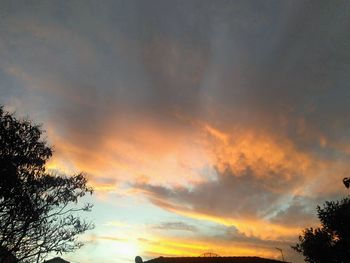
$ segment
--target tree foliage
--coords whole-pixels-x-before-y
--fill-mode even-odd
[[[13,114],[6,112],[0,106],[0,261],[7,256],[6,254],[15,256],[19,262],[40,262],[51,252],[61,253],[70,252],[82,246],[82,243],[77,240],[77,236],[92,228],[92,224],[81,219],[76,212],[83,211],[90,211],[92,206],[88,204],[78,205],[79,199],[87,194],[92,194],[92,188],[87,185],[87,180],[82,173],[71,176],[53,174],[46,171],[45,165],[52,155],[52,150],[42,138],[42,128],[27,120],[16,119]]]
[[[318,216],[322,225],[317,228],[308,228],[304,230],[302,235],[299,238],[299,243],[294,246],[293,248],[304,256],[306,262],[315,263],[350,263],[350,200],[348,197],[338,201],[327,201],[322,207],[318,206],[317,208]]]

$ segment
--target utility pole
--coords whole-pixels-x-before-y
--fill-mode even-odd
[[[283,250],[281,248],[277,248],[276,246],[275,250],[276,248],[279,252],[280,251],[282,257],[282,261],[285,262],[283,254]]]

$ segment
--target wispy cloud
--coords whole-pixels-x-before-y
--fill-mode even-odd
[[[162,223],[152,226],[153,228],[161,230],[165,230],[169,231],[170,230],[187,231],[194,232],[198,231],[196,227],[197,226],[192,225],[182,222],[162,222]]]

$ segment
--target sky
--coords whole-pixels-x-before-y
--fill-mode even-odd
[[[342,183],[350,168],[350,16],[350,3],[346,1],[209,1],[205,0],[96,1],[0,1],[0,102],[7,110],[42,124],[47,142],[54,147],[54,156],[47,165],[48,170],[69,174],[84,172],[96,192],[85,200],[94,204],[93,212],[83,216],[95,223],[96,228],[80,237],[86,244],[80,250],[62,257],[74,263],[100,262],[105,263],[133,262],[137,254],[145,260],[160,256],[198,256],[206,252],[235,256],[244,255],[282,259],[276,247],[282,248],[286,260],[299,263],[304,261],[289,247],[296,243],[303,228],[318,225],[316,206],[327,200],[334,200],[348,193]]]

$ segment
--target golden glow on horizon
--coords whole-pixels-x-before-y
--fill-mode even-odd
[[[279,256],[278,252],[274,251],[274,247],[267,247],[251,246],[247,244],[241,244],[236,242],[215,240],[208,240],[185,238],[175,238],[155,237],[151,240],[139,240],[141,248],[145,253],[151,256],[157,256],[161,255],[166,256],[199,256],[204,253],[208,252],[214,252],[222,256],[249,256],[254,255],[269,258],[278,258]]]

